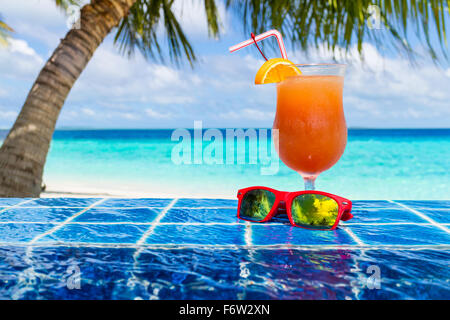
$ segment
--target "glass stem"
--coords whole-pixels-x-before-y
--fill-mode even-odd
[[[303,177],[305,185],[305,190],[315,190],[315,183],[316,177],[312,176],[307,176],[309,177]]]

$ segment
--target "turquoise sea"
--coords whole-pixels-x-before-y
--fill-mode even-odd
[[[250,164],[248,139],[244,150],[238,146],[244,142],[237,142],[234,146],[237,153],[233,163],[226,163],[226,154],[231,145],[223,145],[223,164],[208,164],[200,157],[200,163],[194,163],[194,155],[198,161],[200,138],[195,137],[191,129],[191,164],[173,162],[172,151],[180,142],[171,140],[173,129],[161,130],[59,130],[55,132],[44,175],[44,181],[51,191],[109,191],[113,194],[144,196],[175,194],[182,196],[234,197],[239,188],[255,185],[264,185],[283,190],[303,190],[303,183],[299,175],[288,168],[280,161],[278,173],[271,175],[261,175],[261,167],[269,167],[258,159],[257,164]],[[320,175],[316,182],[317,189],[356,199],[450,199],[450,129],[350,129],[347,147],[343,156],[334,167]],[[211,152],[211,141],[203,141],[201,148],[204,152]],[[238,153],[246,153],[245,163],[237,163]],[[225,129],[220,129],[221,133],[225,136]]]

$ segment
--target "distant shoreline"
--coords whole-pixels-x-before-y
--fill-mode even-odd
[[[93,188],[89,188],[78,186],[64,186],[51,186],[41,193],[41,197],[48,198],[68,197],[81,198],[156,198],[183,198],[222,199],[236,199],[235,195],[224,193],[197,193],[199,194],[188,193],[166,192],[162,191],[156,192],[152,190],[145,192],[134,190],[121,190],[113,189]]]
[[[178,128],[101,128],[79,127],[63,127],[61,128],[56,128],[55,131],[140,131],[163,130],[174,130]],[[417,127],[419,128],[411,127],[391,127],[382,128],[370,127],[349,127],[348,130],[450,130],[450,127],[445,128],[441,127]],[[203,127],[204,131],[205,130],[213,128],[224,129],[271,129],[271,127],[238,127],[234,128],[228,127]],[[0,128],[0,131],[9,131],[11,128]],[[194,128],[186,127],[182,127],[190,130],[194,130]]]

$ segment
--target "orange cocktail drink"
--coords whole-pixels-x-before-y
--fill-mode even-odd
[[[276,30],[271,30],[257,36],[252,33],[251,38],[229,48],[230,53],[251,45],[255,44],[266,61],[260,68],[255,77],[255,85],[277,83],[277,109],[273,127],[275,146],[282,161],[289,167],[302,175],[305,182],[305,189],[314,189],[314,182],[319,174],[333,166],[343,154],[347,140],[347,131],[343,109],[343,92],[345,65],[339,64],[324,64],[296,65],[288,60],[281,33]],[[256,43],[272,36],[276,38],[280,49],[281,57],[268,60]]]
[[[306,189],[313,189],[316,177],[322,172],[330,168],[339,160],[343,153],[347,142],[347,129],[343,109],[343,92],[345,65],[331,64],[321,65],[297,65],[303,74],[289,77],[277,84],[277,108],[273,128],[278,130],[279,140],[275,139],[276,146],[281,160],[290,168],[301,174],[305,180]]]

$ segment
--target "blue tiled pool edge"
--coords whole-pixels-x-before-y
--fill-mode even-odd
[[[269,286],[265,295],[249,285],[242,288],[241,282],[246,282],[245,271],[248,265],[265,272],[275,272],[265,262],[284,257],[289,261],[279,266],[289,275],[288,266],[293,265],[316,272],[322,277],[328,273],[320,265],[344,270],[341,276],[334,275],[321,281],[345,282],[345,277],[353,277],[351,270],[378,255],[387,261],[380,266],[386,267],[390,274],[396,274],[388,265],[388,259],[394,259],[406,264],[422,260],[424,255],[434,262],[424,267],[430,269],[430,275],[439,274],[444,280],[443,284],[438,280],[431,297],[450,298],[449,288],[450,278],[448,268],[450,258],[450,201],[354,201],[353,210],[355,218],[340,225],[336,231],[313,231],[292,227],[281,216],[266,224],[253,224],[236,219],[236,201],[223,199],[158,199],[42,198],[38,199],[0,199],[0,252],[10,253],[23,262],[14,258],[13,268],[21,269],[12,275],[11,288],[16,290],[19,283],[12,285],[25,270],[36,270],[44,257],[51,260],[65,252],[93,252],[97,255],[109,254],[110,264],[119,263],[123,253],[130,257],[130,264],[116,267],[138,268],[145,278],[157,276],[140,269],[147,265],[159,270],[161,266],[169,269],[171,277],[182,274],[186,277],[187,269],[193,268],[191,258],[196,257],[201,260],[210,254],[217,257],[223,264],[222,268],[232,273],[237,279],[235,285],[226,281],[222,284],[214,274],[215,291],[222,287],[224,297],[238,298],[278,298],[271,293],[273,288]],[[352,289],[343,296],[329,291],[324,298],[391,298],[396,296],[396,283],[387,283],[389,290],[384,293]],[[307,292],[299,293],[296,289],[317,291],[314,286],[309,289],[303,274],[293,274],[304,282],[292,290],[281,290],[280,298],[296,298],[289,292],[308,297]],[[31,290],[25,290],[27,294],[8,295],[0,289],[0,298],[46,298]],[[185,296],[179,291],[160,295],[156,298],[202,298],[192,293]],[[161,254],[170,253],[173,259],[187,255],[185,260],[177,261],[178,265],[164,265],[171,259],[159,261]],[[351,267],[344,267],[339,261],[349,254],[351,258]],[[233,291],[231,287],[247,290],[252,294],[242,296]],[[8,264],[0,268],[0,277],[8,272]],[[132,299],[133,294],[128,286],[124,292]],[[140,295],[150,299],[146,288]],[[130,277],[130,270],[124,270],[124,277]],[[283,272],[276,280],[283,284]],[[424,296],[411,294],[408,298],[420,298]],[[47,298],[57,297],[57,293],[48,294]],[[107,295],[99,298],[124,298]],[[164,278],[166,273],[160,270],[160,277]],[[70,255],[64,253],[64,257],[71,261]],[[366,276],[360,269],[358,277]],[[58,269],[57,274],[64,271]],[[426,287],[426,283],[418,285]]]
[[[38,199],[0,199],[0,239],[0,244],[31,245],[93,244],[107,246],[165,246],[264,246],[312,247],[316,246],[339,247],[368,247],[385,246],[403,248],[410,246],[435,247],[450,247],[450,201],[355,201],[353,207],[354,219],[340,225],[337,230],[328,232],[319,232],[290,227],[285,220],[281,219],[265,224],[249,224],[236,218],[236,209],[237,201],[222,199],[162,199],[70,198],[42,198]],[[223,232],[235,236],[219,242],[205,234]],[[167,232],[177,232],[179,237],[173,236],[170,242],[164,240]],[[4,232],[1,229],[14,229],[18,231],[13,233]],[[102,237],[103,234],[116,234],[124,236]]]

